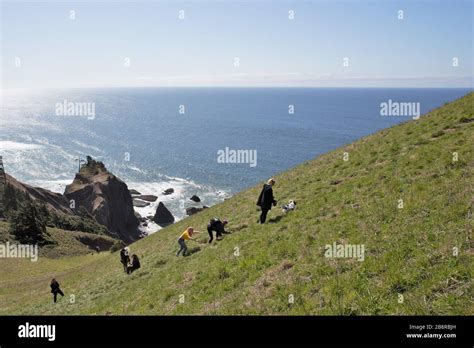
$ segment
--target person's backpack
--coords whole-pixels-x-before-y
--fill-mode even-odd
[[[265,184],[261,191],[257,200],[256,205],[261,207],[262,205],[262,201],[264,193],[265,188]]]
[[[215,217],[211,219],[210,218],[210,223],[211,225],[215,225],[216,223],[220,223],[221,221],[219,218]]]

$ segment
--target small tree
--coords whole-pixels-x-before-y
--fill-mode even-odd
[[[116,251],[120,250],[125,246],[122,241],[115,241],[113,245],[110,247],[109,251],[112,253],[116,252]]]
[[[87,219],[93,219],[93,217],[87,210],[84,206],[79,206],[79,208],[77,210],[76,214],[81,217]]]
[[[12,186],[8,184],[6,184],[4,193],[5,205],[5,211],[8,212],[13,211],[17,209],[17,197],[16,192]]]
[[[47,217],[43,216],[39,207],[31,201],[25,201],[20,203],[17,211],[13,213],[10,222],[10,231],[16,238],[16,239],[22,243],[34,243],[43,240],[43,235],[46,231],[46,223]]]

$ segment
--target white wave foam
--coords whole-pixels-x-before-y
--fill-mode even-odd
[[[175,218],[175,223],[186,217],[186,208],[193,207],[211,206],[223,201],[226,198],[230,196],[230,193],[223,190],[218,190],[211,186],[201,185],[195,183],[195,182],[179,178],[159,182],[127,182],[128,189],[134,189],[144,195],[155,195],[159,198],[155,202],[151,202],[149,206],[145,207],[134,207],[134,210],[139,213],[142,217],[154,216],[157,207],[160,201],[168,208]],[[63,194],[67,185],[71,183],[73,179],[63,179],[59,180],[29,180],[25,182],[30,185],[43,188],[58,193]],[[154,233],[162,228],[150,220],[147,227],[143,228],[148,234]],[[195,203],[189,199],[192,195],[196,195],[200,197],[201,203]],[[170,195],[165,195],[161,193],[168,188],[174,188],[174,193]]]
[[[90,145],[88,145],[77,140],[74,140],[71,142],[85,149],[87,149],[95,151],[99,153],[103,153],[105,152],[97,147]]]
[[[30,180],[41,180],[50,181],[72,179],[74,175],[74,171],[77,167],[77,163],[72,155],[68,153],[59,146],[45,143],[38,144],[38,139],[35,139],[35,144],[17,145],[25,143],[5,142],[0,142],[0,152],[3,156],[4,163],[6,172],[12,175],[17,179],[26,183]]]
[[[23,143],[11,141],[0,141],[0,151],[23,151],[34,150],[38,149],[42,147],[42,145],[30,143]]]
[[[194,207],[211,206],[223,201],[225,197],[230,197],[230,193],[223,190],[219,190],[211,186],[200,185],[192,181],[180,178],[174,178],[159,182],[131,182],[127,183],[129,189],[134,189],[144,195],[154,195],[159,196],[157,200],[146,207],[134,207],[135,211],[139,213],[142,217],[153,216],[159,203],[162,202],[168,208],[175,218],[176,223],[186,217],[186,213],[185,209],[189,207]],[[149,234],[153,233],[162,228],[152,222],[146,229]],[[193,195],[200,196],[201,202],[196,203],[188,199]],[[174,193],[170,195],[165,195],[161,193],[168,188],[174,188]]]
[[[144,171],[139,168],[135,166],[128,166],[127,168],[131,169],[132,170],[137,172],[144,173]]]

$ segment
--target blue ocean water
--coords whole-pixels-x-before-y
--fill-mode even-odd
[[[466,94],[470,89],[293,88],[115,88],[111,89],[82,89],[31,91],[4,91],[0,117],[0,153],[4,158],[6,171],[23,181],[48,187],[58,191],[73,178],[78,166],[76,158],[88,155],[103,161],[109,169],[128,183],[130,188],[141,188],[144,193],[152,194],[169,186],[178,188],[175,197],[167,198],[178,216],[183,214],[178,202],[195,193],[202,195],[204,204],[211,205],[229,195],[266,179],[274,174],[381,129],[410,119],[410,117],[385,117],[380,115],[380,104],[389,100],[401,102],[417,102],[424,113]],[[257,165],[218,163],[217,152],[226,148],[237,149],[257,150]],[[56,104],[65,102],[95,103],[95,117],[73,116],[57,116]],[[294,105],[294,114],[289,113],[289,105]]]

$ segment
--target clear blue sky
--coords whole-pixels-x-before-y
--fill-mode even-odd
[[[473,5],[471,0],[343,1],[173,1],[31,2],[3,1],[1,6],[2,52],[2,88],[117,86],[351,86],[465,87],[473,85]],[[179,10],[185,10],[185,20],[178,19]],[[294,21],[288,18],[289,9],[295,12]],[[15,57],[21,58],[21,67],[15,67]],[[458,57],[459,66],[452,67],[453,57]],[[404,20],[398,20],[398,10],[403,10]],[[344,57],[349,58],[349,67],[343,67]],[[70,20],[70,9],[75,11],[76,19]],[[234,66],[234,57],[239,57],[239,66]],[[124,66],[126,57],[130,59],[130,67]]]

